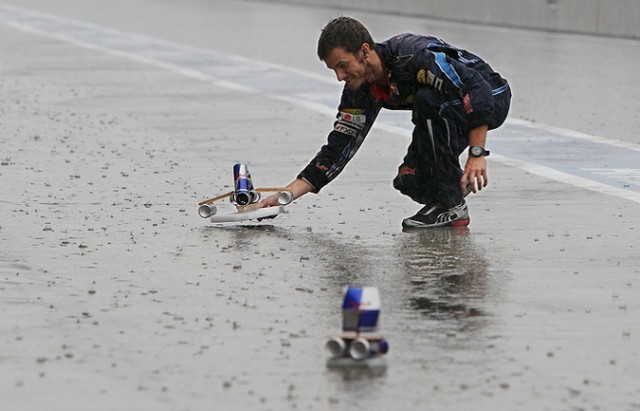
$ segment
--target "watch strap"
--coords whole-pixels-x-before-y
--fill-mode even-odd
[[[485,157],[490,155],[490,151],[485,149],[484,147],[478,146],[470,146],[469,149],[469,154],[474,157]],[[481,150],[479,154],[477,155],[474,154],[474,151],[479,151],[476,149],[480,149]]]

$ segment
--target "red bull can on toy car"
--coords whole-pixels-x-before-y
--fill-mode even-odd
[[[345,292],[342,308],[343,312],[343,331],[368,332],[376,331],[380,308],[380,299],[377,287],[348,287]]]
[[[243,206],[257,202],[260,198],[259,193],[254,189],[250,174],[245,164],[241,163],[237,163],[233,166],[234,182],[234,192],[230,198],[232,202],[238,205]]]

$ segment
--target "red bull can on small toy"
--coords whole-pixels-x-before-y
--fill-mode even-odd
[[[257,202],[260,198],[259,193],[254,189],[250,174],[245,163],[237,163],[233,166],[234,184],[234,192],[231,197],[230,200],[238,205],[243,206]]]
[[[380,299],[377,287],[348,287],[345,292],[342,308],[343,312],[343,331],[368,332],[376,331],[380,308]]]

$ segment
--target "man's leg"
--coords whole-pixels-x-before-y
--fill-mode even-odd
[[[418,202],[426,205],[417,214],[403,221],[403,226],[424,227],[454,225],[465,225],[469,223],[468,212],[464,199],[465,194],[461,190],[459,184],[462,173],[459,161],[459,156],[467,146],[467,137],[461,126],[457,125],[453,120],[444,118],[439,115],[439,107],[429,101],[430,94],[425,93],[416,101],[413,120],[415,126],[412,137],[412,141],[394,182],[394,187]]]
[[[444,119],[426,119],[416,121],[411,143],[404,159],[393,182],[394,187],[417,202],[423,204],[439,203],[443,206],[450,207],[461,203],[463,196],[459,186],[460,178],[462,174],[458,158],[466,146],[457,127]]]

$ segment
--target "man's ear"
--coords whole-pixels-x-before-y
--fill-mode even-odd
[[[364,58],[368,57],[370,49],[370,48],[368,43],[363,43],[361,47],[361,51],[363,55]]]

